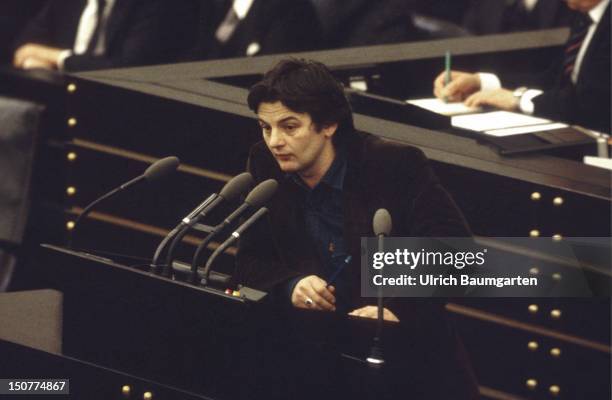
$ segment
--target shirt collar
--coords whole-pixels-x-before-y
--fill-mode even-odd
[[[338,190],[342,190],[344,185],[344,178],[346,174],[346,169],[347,161],[346,150],[343,146],[339,146],[336,150],[336,155],[330,167],[320,181],[313,189],[322,184],[324,184]],[[285,175],[303,188],[310,190],[310,189],[296,173],[289,173]]]
[[[588,12],[589,16],[592,20],[594,24],[598,24],[603,17],[604,14],[610,2],[610,0],[602,0],[600,3]]]
[[[232,6],[239,20],[243,20],[245,18],[249,11],[254,1],[255,0],[234,0]]]

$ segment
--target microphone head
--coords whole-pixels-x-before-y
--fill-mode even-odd
[[[159,160],[154,163],[148,167],[145,171],[143,175],[148,182],[152,182],[156,180],[162,179],[168,176],[177,170],[180,163],[179,159],[174,156],[170,156]]]
[[[265,204],[274,194],[278,186],[278,182],[273,179],[269,179],[262,182],[255,187],[248,195],[245,200],[245,203],[247,203],[254,208],[258,208]]]
[[[252,187],[254,182],[251,174],[247,172],[240,173],[242,174],[237,175],[227,182],[222,189],[218,195],[228,201],[232,201],[238,198],[241,194],[245,192]]]
[[[382,208],[376,211],[373,218],[373,231],[376,236],[382,235],[387,236],[390,234],[392,227],[392,221],[390,213],[386,209]]]

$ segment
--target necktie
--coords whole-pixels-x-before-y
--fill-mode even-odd
[[[87,49],[86,54],[94,54],[95,50],[100,38],[101,33],[102,35],[101,29],[104,10],[106,4],[106,0],[97,0],[96,23],[95,29]]]
[[[565,46],[563,64],[563,79],[568,84],[571,80],[572,73],[574,70],[577,56],[587,34],[589,28],[593,21],[588,14],[580,14],[572,26],[569,38]]]

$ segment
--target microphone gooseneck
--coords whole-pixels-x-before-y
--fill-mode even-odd
[[[209,276],[212,265],[216,258],[238,239],[242,233],[248,229],[269,211],[266,207],[262,207],[242,224],[230,235],[228,239],[218,246],[209,258],[206,263],[203,272],[203,276],[202,281],[203,285],[207,285],[209,280]]]
[[[211,241],[220,233],[249,209],[257,209],[267,202],[274,194],[278,186],[277,180],[269,179],[258,184],[247,196],[243,204],[241,205],[210,232],[206,237],[198,246],[192,259],[191,268],[191,282],[196,284],[198,279],[197,269],[201,254]]]
[[[219,194],[214,194],[210,196],[183,219],[164,239],[157,249],[152,264],[153,272],[157,272],[160,266],[159,261],[163,248],[170,242],[162,272],[163,276],[170,276],[172,272],[172,265],[175,247],[180,243],[191,227],[201,220],[220,203],[224,201],[233,201],[252,186],[253,182],[252,174],[245,172],[234,177],[224,185]]]
[[[377,323],[376,332],[370,354],[370,356],[366,359],[370,366],[375,367],[380,367],[384,362],[382,342],[382,330],[384,318],[383,295],[382,287],[380,285],[377,290]],[[376,211],[373,218],[373,230],[378,239],[378,251],[380,252],[384,251],[384,238],[390,234],[392,229],[392,220],[388,210],[381,208]]]
[[[75,221],[68,243],[68,248],[72,248],[77,229],[81,220],[83,220],[93,209],[97,205],[107,199],[128,188],[137,184],[142,181],[146,181],[150,183],[160,180],[176,171],[180,163],[179,158],[172,156],[166,157],[155,162],[147,168],[143,174],[126,182],[98,198],[85,207]]]

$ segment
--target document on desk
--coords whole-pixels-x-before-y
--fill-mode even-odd
[[[493,136],[500,137],[516,135],[531,133],[548,131],[552,131],[558,129],[567,128],[569,125],[562,123],[545,123],[547,124],[542,124],[523,126],[490,130],[483,132],[486,134]]]
[[[451,122],[452,126],[469,130],[481,132],[538,125],[551,125],[552,121],[523,114],[504,111],[494,111],[490,112],[477,114],[456,116],[451,118]],[[549,130],[548,126],[541,130]]]
[[[423,108],[438,114],[449,116],[480,112],[482,110],[478,107],[474,108],[465,106],[462,102],[451,102],[447,103],[437,98],[424,98],[420,99],[406,100],[407,103]]]
[[[612,170],[612,159],[599,157],[589,156],[584,156],[583,161],[585,164],[610,170]]]

